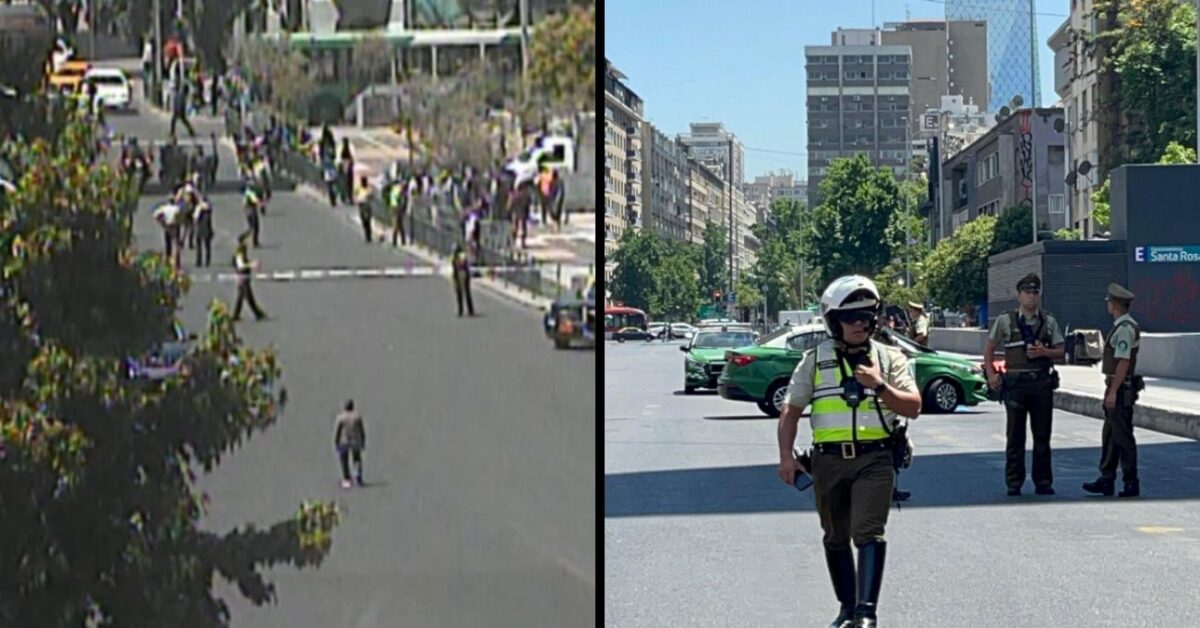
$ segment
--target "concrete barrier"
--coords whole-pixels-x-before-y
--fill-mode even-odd
[[[937,350],[972,355],[981,355],[987,334],[987,330],[968,328],[939,328],[930,329],[930,348]]]
[[[1200,441],[1200,414],[1182,412],[1138,404],[1134,410],[1134,426]],[[1104,416],[1101,398],[1097,395],[1060,389],[1054,393],[1054,408],[1103,420]]]
[[[1187,334],[1176,333],[1172,334],[1142,334],[1138,359],[1138,373],[1146,376],[1200,381],[1200,333]],[[930,347],[936,350],[980,356],[987,336],[987,330],[951,328],[934,328],[930,335]]]

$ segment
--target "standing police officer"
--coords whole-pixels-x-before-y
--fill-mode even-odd
[[[1105,418],[1102,434],[1102,455],[1099,467],[1101,475],[1096,481],[1083,484],[1083,489],[1088,492],[1109,496],[1113,495],[1117,466],[1121,465],[1124,478],[1124,487],[1119,497],[1136,497],[1141,495],[1137,470],[1137,453],[1133,430],[1133,408],[1141,387],[1141,378],[1135,374],[1140,335],[1140,327],[1128,313],[1134,294],[1113,282],[1107,289],[1108,313],[1115,318],[1114,325],[1105,341],[1101,370],[1105,376],[1106,392],[1103,405]]]
[[[894,458],[898,415],[913,418],[919,414],[921,399],[904,353],[870,339],[882,303],[873,281],[861,276],[845,276],[834,281],[822,294],[821,311],[832,337],[806,354],[792,375],[788,398],[779,421],[780,479],[791,485],[800,471],[811,473],[829,572],[842,609],[830,628],[867,628],[876,626],[876,609],[881,586],[886,546],[884,531],[895,483]],[[810,469],[805,469],[792,453],[801,411],[811,403],[813,446]],[[850,546],[851,540],[858,549],[857,574]]]
[[[1053,392],[1059,383],[1051,362],[1064,356],[1064,340],[1054,317],[1038,308],[1041,282],[1037,274],[1031,273],[1017,283],[1019,309],[1000,314],[993,324],[984,348],[984,366],[989,384],[993,389],[1001,390],[1007,414],[1006,479],[1009,496],[1019,496],[1025,477],[1025,460],[1026,414],[1033,434],[1032,477],[1037,495],[1054,495],[1050,444],[1053,407]],[[998,344],[1004,347],[1006,373],[1002,378],[993,368],[992,357]]]
[[[464,297],[469,316],[475,316],[474,308],[470,288],[470,272],[469,261],[461,243],[455,245],[452,257],[453,279],[457,301],[458,316],[463,317]]]
[[[911,323],[911,327],[909,331],[909,337],[916,343],[924,346],[928,346],[928,341],[930,321],[928,315],[925,313],[923,304],[916,302],[908,302],[908,312]]]

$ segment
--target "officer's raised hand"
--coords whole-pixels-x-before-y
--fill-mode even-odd
[[[871,362],[858,365],[854,371],[855,378],[865,389],[872,389],[883,383],[883,380],[879,366]]]

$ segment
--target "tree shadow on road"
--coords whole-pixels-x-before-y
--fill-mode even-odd
[[[604,488],[606,517],[777,512],[815,510],[811,489],[799,495],[776,477],[776,463],[752,466],[706,468],[606,474]],[[1098,446],[1053,450],[1056,496],[1035,496],[1027,478],[1023,497],[1007,497],[1004,476],[1004,454],[1002,450],[956,454],[921,455],[919,449],[910,468],[901,473],[900,486],[914,494],[902,507],[906,508],[981,506],[1002,504],[1041,505],[1069,502],[1090,502],[1097,498],[1083,492],[1079,484],[1097,478]],[[1142,497],[1118,502],[1134,509],[1139,501],[1174,500],[1200,500],[1200,443],[1194,441],[1145,444],[1138,447]]]

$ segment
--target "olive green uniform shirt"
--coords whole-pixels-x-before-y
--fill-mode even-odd
[[[1115,359],[1130,359],[1131,355],[1132,349],[1138,346],[1139,342],[1135,337],[1134,331],[1132,327],[1128,325],[1120,325],[1126,321],[1137,324],[1127,312],[1114,321],[1115,330],[1110,339],[1113,350],[1113,355]]]
[[[995,343],[997,349],[1002,349],[1008,341],[1010,333],[1010,314],[1006,312],[996,318],[987,337]],[[1053,316],[1045,312],[1040,312],[1045,318],[1045,324],[1051,338],[1051,347],[1055,347],[1065,342],[1056,320]],[[1026,316],[1022,313],[1025,323],[1036,331],[1038,323],[1036,312],[1034,317]]]
[[[928,315],[922,314],[913,320],[913,328],[912,337],[924,335],[924,336],[928,337],[929,333],[929,319]]]

